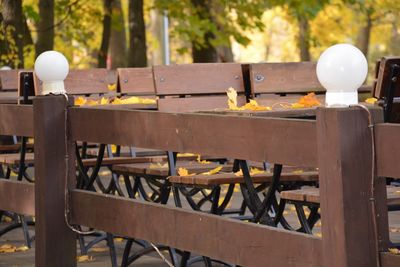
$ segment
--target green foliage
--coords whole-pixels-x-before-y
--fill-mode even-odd
[[[211,43],[213,46],[224,45],[230,45],[230,37],[242,45],[247,45],[251,40],[246,36],[245,31],[260,29],[261,31],[264,27],[261,18],[266,6],[265,1],[259,0],[243,1],[245,0],[212,0],[206,1],[207,6],[195,6],[191,0],[154,0],[154,8],[167,11],[173,26],[172,35],[187,42],[191,42],[196,46],[200,47],[205,46],[205,35],[210,32],[214,37]],[[182,48],[181,52],[187,51],[187,48]]]

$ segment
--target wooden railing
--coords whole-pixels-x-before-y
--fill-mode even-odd
[[[70,224],[83,225],[125,236],[138,238],[207,256],[243,266],[380,266],[398,266],[400,257],[387,253],[389,246],[385,180],[376,178],[380,176],[400,177],[395,160],[400,150],[395,142],[400,126],[380,123],[375,126],[375,135],[371,130],[368,111],[360,107],[344,108],[318,108],[316,121],[193,114],[180,114],[145,111],[113,110],[71,107],[63,96],[47,96],[34,99],[34,107],[6,105],[0,107],[0,135],[14,134],[35,137],[35,185],[0,180],[0,209],[29,214],[36,213],[36,266],[76,266],[76,236],[68,227],[65,220],[66,213]],[[241,159],[319,168],[322,224],[322,238],[173,207],[75,189],[75,160],[74,141],[121,144],[180,152],[188,152]],[[63,241],[54,243],[54,236]]]

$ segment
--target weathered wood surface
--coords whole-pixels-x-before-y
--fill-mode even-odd
[[[375,136],[376,158],[377,175],[383,177],[387,177],[400,178],[400,164],[398,164],[398,160],[400,157],[400,144],[398,141],[400,137],[400,124],[392,124],[386,123],[384,124],[378,124],[374,126]]]
[[[35,266],[61,266],[69,267],[76,266],[76,234],[68,228],[65,220],[67,175],[76,176],[73,143],[66,140],[66,132],[67,120],[65,111],[67,104],[64,96],[47,96],[35,98],[34,102],[35,148],[35,214],[36,218],[35,233],[36,239]],[[68,164],[73,167],[67,166],[66,155],[68,155]],[[56,238],[61,242],[55,242]],[[73,171],[69,173],[71,167]]]
[[[117,68],[118,78],[118,92],[123,94],[136,95],[155,95],[155,89],[154,84],[153,73],[152,68],[148,67],[148,68]]]
[[[396,267],[400,266],[400,255],[395,255],[387,252],[385,253],[380,252],[380,261],[381,267]]]
[[[5,210],[18,213],[19,214],[30,215],[35,216],[35,205],[34,190],[35,192],[34,184],[3,179],[0,179],[0,210]]]
[[[221,96],[204,96],[198,97],[176,98],[166,98],[158,99],[157,104],[158,102],[158,110],[165,112],[192,112],[202,110],[208,110],[223,109],[228,107],[228,99],[226,95]],[[243,95],[237,97],[238,105],[243,105],[246,103],[246,99]]]
[[[319,176],[321,200],[322,232],[323,266],[376,266],[378,260],[377,256],[378,246],[374,221],[375,219],[370,200],[373,196],[372,183],[372,138],[368,120],[368,115],[366,111],[360,108],[330,108],[317,110],[317,127]]]
[[[237,116],[256,117],[284,118],[312,118],[316,116],[316,108],[312,108],[290,109],[277,108],[269,111],[262,111],[242,110],[240,111],[223,109],[205,110],[198,111],[198,113],[212,114],[219,115],[233,115]]]
[[[179,249],[188,250],[201,255],[205,255],[228,262],[248,266],[322,266],[321,251],[321,240],[317,237],[239,221],[202,213],[135,200],[77,190],[73,190],[71,194],[72,222],[76,224],[81,224],[125,236],[129,236],[150,241],[155,243],[168,245]],[[93,209],[88,207],[103,207],[100,209]],[[117,219],[119,223],[115,223]]]
[[[156,149],[204,154],[217,157],[221,156],[258,161],[265,161],[298,166],[315,167],[317,166],[315,121],[310,121],[267,118],[250,118],[234,116],[223,116],[199,114],[182,114],[142,111],[87,109],[73,107],[69,109],[69,116],[71,123],[71,133],[74,140],[86,141],[100,143],[111,143]],[[104,127],[104,122],[107,122],[107,127]]]
[[[236,63],[199,63],[197,64],[171,65],[169,66],[154,66],[153,69],[156,91],[157,95],[176,95],[225,93],[229,87],[233,87],[238,93],[244,93],[244,87],[242,69],[240,64]]]
[[[317,92],[324,92],[325,90],[320,84],[316,75],[316,63],[312,62],[294,62],[290,63],[266,63],[250,64],[250,76],[252,95],[263,93],[287,93],[310,92],[312,91]]]
[[[0,70],[0,90],[2,91],[6,91],[10,90],[12,91],[16,91],[18,86],[18,74],[19,70]]]
[[[5,104],[0,106],[0,135],[10,135],[25,136],[29,136],[29,137],[33,136],[33,107],[30,105],[19,105]]]

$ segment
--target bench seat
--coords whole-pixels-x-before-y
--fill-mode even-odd
[[[114,165],[112,168],[113,172],[121,174],[133,175],[138,174],[158,176],[167,177],[168,175],[168,167],[157,167],[149,163],[140,163],[136,164],[128,164]],[[221,172],[232,171],[232,165],[221,165],[217,163],[201,164],[195,161],[177,161],[177,168],[182,167],[188,169],[189,173],[193,173],[206,172],[219,166],[222,166]]]
[[[320,202],[320,198],[319,189],[317,188],[304,188],[302,189],[294,190],[290,190],[281,192],[281,198],[284,199],[291,201],[303,202],[307,202],[315,204],[319,204]],[[400,187],[388,186],[387,187],[387,203],[389,206],[400,205]]]
[[[194,185],[208,186],[212,186],[224,184],[235,184],[244,183],[244,179],[243,176],[237,176],[232,173],[220,173],[212,175],[204,175],[180,176],[170,176],[169,181],[174,184]],[[314,181],[318,181],[318,172],[304,172],[300,174],[292,173],[281,173],[281,181],[287,182],[302,181],[308,181],[312,182]],[[254,183],[271,182],[273,174],[271,173],[266,173],[262,174],[257,174],[252,176],[253,181]]]

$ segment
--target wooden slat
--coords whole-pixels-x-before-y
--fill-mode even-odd
[[[73,95],[95,94],[106,93],[111,93],[108,89],[108,80],[107,82],[108,73],[107,69],[97,68],[99,69],[77,70],[70,70],[68,75],[64,82],[67,93]],[[41,90],[42,86],[35,74],[35,91],[36,95],[40,95]]]
[[[5,104],[0,106],[0,135],[11,135],[24,136],[33,137],[33,107],[30,105],[19,105]]]
[[[177,98],[168,98],[158,99],[158,110],[165,112],[190,112],[202,110],[213,110],[219,108],[228,108],[228,99],[226,95],[222,96],[205,96],[199,97]],[[244,95],[238,96],[237,101],[238,99],[238,105],[243,105],[246,103],[246,99]]]
[[[308,92],[314,91],[321,92],[325,91],[319,82],[316,75],[316,63],[312,62],[294,62],[290,63],[266,63],[250,64],[250,77],[252,92],[252,94],[269,93],[285,93]]]
[[[16,91],[18,86],[18,71],[20,70],[0,70],[0,89],[3,91],[9,90]]]
[[[167,245],[175,248],[191,251],[200,255],[205,255],[231,263],[249,267],[256,266],[321,266],[321,240],[316,237],[269,227],[182,209],[108,195],[104,195],[77,190],[72,190],[71,197],[72,223],[89,226],[98,229],[124,236],[128,236],[146,240],[154,243]],[[92,207],[103,207],[96,210]],[[119,223],[115,223],[117,217]]]
[[[233,87],[238,92],[244,92],[244,85],[241,65],[236,63],[200,63],[196,64],[175,65],[167,66],[154,66],[153,70],[157,95],[175,95],[200,94],[225,93],[229,87]]]
[[[316,136],[315,121],[308,121],[283,119],[209,115],[203,114],[181,114],[144,111],[85,109],[72,107],[69,111],[69,116],[71,123],[71,133],[74,140],[102,143],[128,145],[155,149],[204,154],[217,157],[221,156],[258,161],[265,161],[286,164],[296,166],[317,167],[316,154]],[[104,127],[104,122],[107,122],[107,127]]]
[[[398,164],[398,160],[400,157],[400,145],[399,141],[400,135],[400,124],[392,124],[386,123],[384,124],[378,124],[374,126],[375,134],[376,162],[377,175],[383,177],[387,177],[400,178],[400,164]]]
[[[400,266],[400,255],[397,255],[386,252],[381,252],[380,255],[380,261],[381,267],[396,267]]]
[[[244,179],[243,176],[238,176],[233,173],[220,173],[213,175],[201,175],[201,174],[189,176],[171,176],[167,179],[172,183],[191,185],[200,185],[207,186],[214,185],[244,183]],[[318,172],[305,172],[300,174],[292,173],[282,173],[280,177],[280,181],[285,182],[292,181],[318,181]],[[266,173],[262,174],[257,174],[252,176],[252,180],[254,183],[271,182],[273,174],[271,173]]]
[[[34,183],[29,183],[0,179],[0,210],[4,210],[18,213],[19,214],[30,215],[35,216],[35,192]]]
[[[154,84],[153,73],[152,68],[117,68],[118,78],[118,89],[120,93],[134,95],[155,95],[155,89]]]

